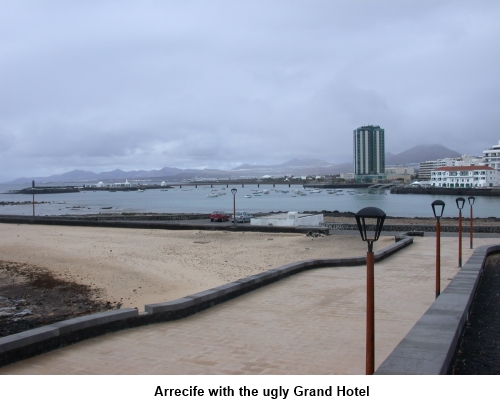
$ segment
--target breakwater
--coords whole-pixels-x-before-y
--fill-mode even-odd
[[[391,194],[405,194],[428,195],[445,195],[468,196],[481,196],[500,197],[500,188],[453,188],[431,187],[393,187],[390,191]]]
[[[28,195],[37,194],[47,194],[70,193],[77,193],[81,191],[78,188],[73,186],[56,186],[52,187],[32,187],[26,188],[19,190],[12,190],[8,192],[11,194],[30,194]]]

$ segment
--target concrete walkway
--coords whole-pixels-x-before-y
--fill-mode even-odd
[[[1,368],[0,374],[267,374],[365,374],[365,323],[366,267],[326,268],[308,271],[268,286],[182,320],[121,331],[92,339]],[[375,265],[376,347],[376,366],[377,368],[433,302],[435,295],[435,237],[416,238],[413,245]],[[444,237],[441,244],[441,285],[443,290],[458,271],[457,238]],[[500,238],[477,238],[474,246],[500,244]],[[468,240],[464,238],[463,260],[464,264],[472,252],[468,247]]]

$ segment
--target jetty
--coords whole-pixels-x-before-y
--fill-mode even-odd
[[[7,193],[12,194],[47,194],[68,193],[77,193],[81,191],[75,186],[55,186],[45,187],[41,187],[32,187],[26,188],[19,190],[12,190]]]

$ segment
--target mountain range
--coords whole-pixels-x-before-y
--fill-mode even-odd
[[[77,182],[116,181],[128,179],[135,180],[147,180],[152,179],[156,180],[179,181],[196,178],[260,177],[264,175],[318,175],[337,174],[353,171],[353,162],[337,164],[330,163],[319,159],[293,159],[277,165],[259,165],[243,164],[230,170],[206,169],[182,169],[170,167],[165,167],[161,169],[124,171],[119,169],[111,171],[96,173],[90,171],[76,170],[61,174],[44,177],[24,178],[18,178],[6,184],[20,184],[29,183],[33,180],[46,183],[59,182]],[[433,160],[450,157],[457,157],[462,155],[441,145],[418,145],[398,154],[386,153],[386,166],[397,165],[410,165],[429,160]]]

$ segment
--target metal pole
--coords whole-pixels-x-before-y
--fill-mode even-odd
[[[369,243],[369,250],[367,253],[367,304],[366,327],[366,375],[372,375],[374,372],[375,330],[374,323],[375,325],[374,312],[374,255]]]
[[[236,218],[235,202],[235,198],[236,194],[234,192],[233,194],[233,219],[234,225],[235,227],[237,223]]]
[[[459,247],[458,251],[459,259],[459,267],[462,267],[462,217],[461,210],[459,210]]]
[[[470,209],[470,249],[473,249],[473,208],[471,204]]]
[[[33,179],[32,184],[32,217],[33,223],[35,220],[35,199],[34,194],[35,182]]]
[[[440,294],[440,222],[438,218],[436,228],[436,297],[437,299]]]

